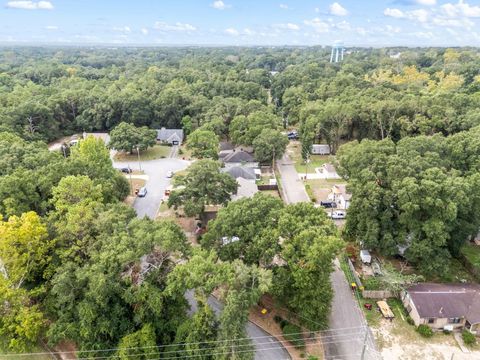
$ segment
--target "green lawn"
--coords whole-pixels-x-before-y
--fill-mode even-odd
[[[322,155],[311,155],[310,162],[307,164],[309,165],[305,164],[301,158],[295,161],[295,167],[298,173],[300,174],[311,173],[315,173],[315,168],[317,168],[328,162],[329,162],[330,156]]]
[[[152,147],[140,152],[140,160],[143,161],[153,160],[162,158],[166,158],[170,154],[171,148],[170,146],[160,145],[156,145]],[[126,162],[133,162],[138,161],[138,155],[136,151],[131,154],[122,152],[118,152],[115,156],[115,161]]]
[[[290,157],[295,164],[296,169],[299,174],[305,174],[305,172],[310,173],[315,173],[315,169],[323,165],[324,163],[331,162],[332,157],[328,155],[311,155],[308,165],[305,164],[301,156],[301,145],[299,141],[295,143],[291,143],[288,148],[289,152],[288,153]]]
[[[480,270],[480,246],[470,245],[466,245],[461,248],[461,252],[467,259],[472,265]]]

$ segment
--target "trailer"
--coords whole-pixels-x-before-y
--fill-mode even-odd
[[[368,250],[360,250],[360,256],[362,263],[367,264],[371,264],[372,259],[371,256],[371,255]]]
[[[330,146],[327,144],[316,144],[312,145],[311,153],[314,155],[330,155],[331,151]]]

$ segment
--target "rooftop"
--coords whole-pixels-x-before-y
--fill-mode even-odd
[[[446,284],[422,283],[409,287],[408,292],[421,318],[457,318],[465,317],[471,324],[480,323],[480,284]]]

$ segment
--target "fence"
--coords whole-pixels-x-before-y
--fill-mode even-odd
[[[365,298],[372,299],[384,299],[388,298],[395,297],[395,295],[392,291],[386,290],[363,290],[361,295]]]
[[[257,185],[259,191],[263,191],[278,190],[278,185]]]

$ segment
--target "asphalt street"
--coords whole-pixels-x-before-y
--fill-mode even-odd
[[[364,355],[364,359],[375,359],[377,358],[373,336],[370,330],[367,326],[364,316],[355,299],[343,272],[336,263],[334,272],[331,275],[331,281],[334,292],[332,304],[332,309],[329,320],[329,330],[324,334],[323,339],[325,355],[326,360],[340,359],[347,360],[356,360],[361,359],[364,341],[367,345]],[[306,192],[302,180],[298,179],[298,174],[293,163],[287,155],[283,155],[285,156],[277,163],[281,178],[282,191],[287,203],[309,202],[310,200]]]
[[[251,322],[248,322],[246,326],[246,331],[249,337],[250,337],[255,348],[255,360],[290,360],[291,358],[289,354],[280,342],[275,338]],[[207,302],[218,317],[223,309],[223,304],[214,297],[210,296]],[[185,295],[191,307],[190,314],[193,314],[197,309],[197,304],[193,295],[193,291],[188,291]]]
[[[129,167],[133,170],[143,170],[149,178],[145,185],[147,188],[147,195],[143,198],[136,198],[134,205],[138,217],[142,218],[146,216],[152,219],[156,217],[157,212],[163,198],[165,189],[170,183],[172,179],[165,177],[170,170],[174,172],[186,169],[191,162],[174,158],[166,158],[156,160],[137,162],[114,162],[114,167],[118,168]],[[291,360],[290,356],[281,343],[276,339],[251,322],[248,322],[246,326],[247,333],[251,338],[255,348],[255,360]],[[218,316],[224,306],[215,297],[209,297],[208,302]],[[191,307],[190,314],[196,311],[197,304],[193,296],[193,292],[187,292],[186,297]]]

